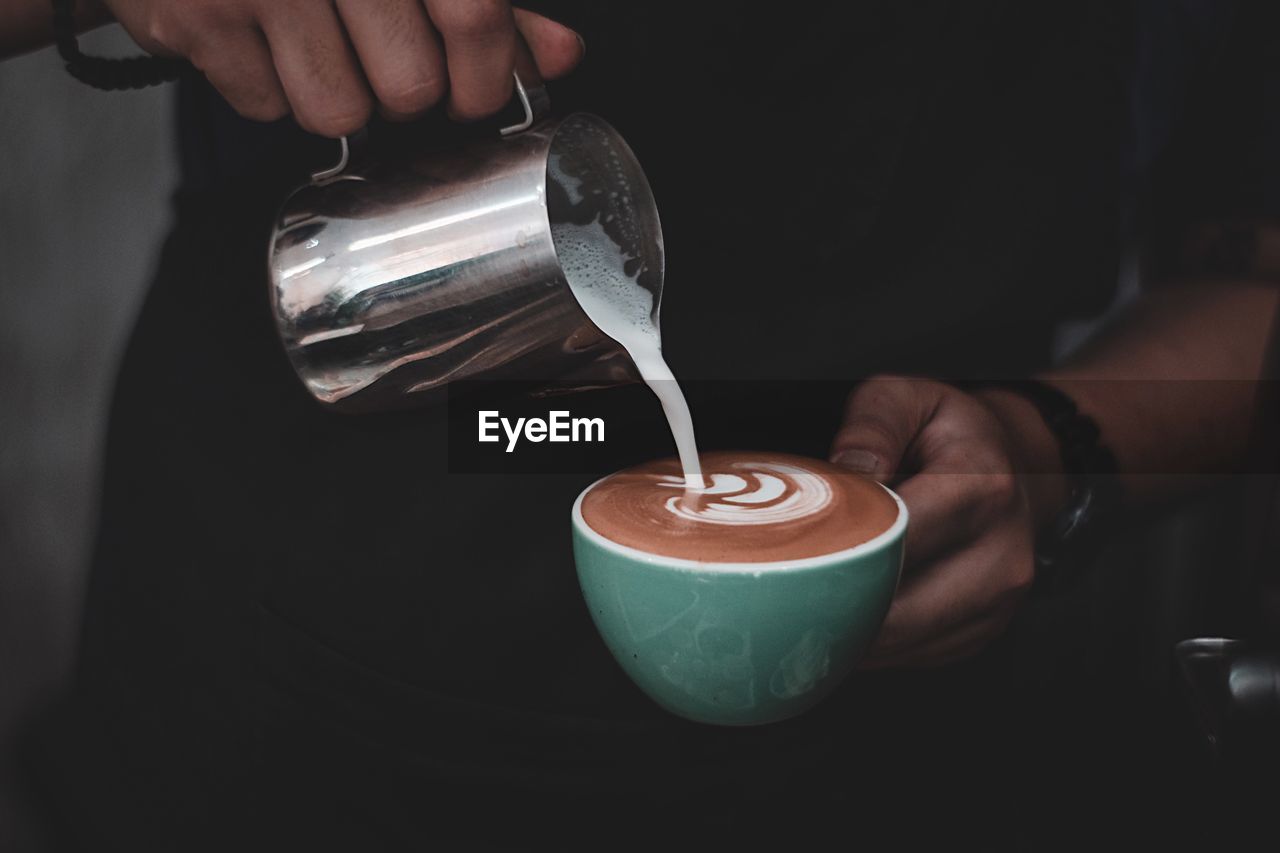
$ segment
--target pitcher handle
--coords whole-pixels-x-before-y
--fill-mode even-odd
[[[502,128],[499,132],[501,136],[507,136],[524,131],[550,112],[550,100],[548,91],[538,69],[532,52],[524,38],[517,34],[515,66],[513,72],[515,98],[524,110],[524,120]]]
[[[524,118],[516,123],[500,128],[499,135],[506,137],[526,130],[550,112],[551,103],[548,91],[538,70],[532,53],[524,39],[517,36],[517,49],[516,66],[513,71],[514,85],[514,97],[523,110]],[[334,165],[312,174],[310,179],[313,184],[325,183],[342,175],[350,163],[353,151],[368,134],[362,130],[353,135],[341,137],[338,141],[340,148],[339,159]]]
[[[339,159],[334,165],[311,174],[310,179],[312,184],[321,184],[340,176],[346,169],[351,160],[352,139],[365,133],[363,129],[351,136],[342,136],[337,140],[340,147]]]
[[[532,126],[537,120],[548,112],[550,107],[550,100],[545,85],[540,84],[535,87],[526,87],[521,80],[520,71],[513,72],[515,97],[523,108],[525,118],[521,121],[500,129],[500,136],[508,136],[525,130]]]

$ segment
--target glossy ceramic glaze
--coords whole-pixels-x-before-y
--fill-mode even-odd
[[[653,555],[606,540],[586,525],[581,514],[582,495],[574,504],[572,518],[574,552],[579,581],[592,617],[608,647],[633,681],[652,699],[672,713],[698,722],[726,725],[758,725],[799,715],[833,691],[869,646],[885,617],[899,578],[907,520],[906,506],[893,494],[900,513],[892,526],[878,537],[854,548],[820,557],[785,562],[745,564],[705,563]]]

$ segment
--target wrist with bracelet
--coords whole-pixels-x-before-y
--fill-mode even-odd
[[[56,47],[68,73],[77,80],[92,87],[104,90],[140,89],[176,80],[184,70],[190,67],[185,61],[152,56],[141,56],[125,58],[110,58],[84,55],[80,50],[76,33],[74,0],[52,0],[53,26]]]
[[[964,384],[970,390],[995,390],[1015,395],[1033,406],[1054,439],[1066,487],[1065,502],[1039,533],[1036,543],[1037,576],[1054,575],[1061,566],[1086,562],[1096,556],[1120,507],[1121,495],[1116,457],[1102,441],[1100,428],[1093,418],[1081,412],[1073,399],[1058,387],[1037,379],[989,380]]]

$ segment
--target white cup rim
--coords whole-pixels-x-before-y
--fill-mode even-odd
[[[789,560],[754,562],[725,562],[703,561],[659,555],[615,542],[603,536],[586,523],[581,510],[583,499],[588,492],[609,476],[597,480],[581,491],[571,508],[574,528],[595,545],[630,559],[651,565],[680,570],[712,571],[718,573],[760,575],[764,573],[795,572],[823,568],[842,561],[862,557],[885,548],[901,537],[907,525],[909,514],[904,502],[895,492],[882,484],[877,483],[895,502],[899,513],[890,527],[868,540],[850,548],[816,556]]]

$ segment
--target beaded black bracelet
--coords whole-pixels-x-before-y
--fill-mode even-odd
[[[189,65],[180,60],[148,56],[113,58],[87,56],[80,51],[74,23],[74,0],[53,0],[53,22],[56,47],[69,74],[79,81],[97,89],[112,91],[144,88],[176,80]]]

